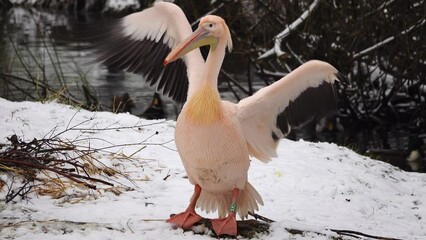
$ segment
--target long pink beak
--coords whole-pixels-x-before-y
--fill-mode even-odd
[[[204,40],[208,40],[210,33],[209,31],[204,28],[200,26],[196,31],[185,40],[172,50],[168,55],[164,61],[163,65],[165,66],[170,63],[182,57],[189,52],[195,49],[205,45],[210,44],[210,42]]]

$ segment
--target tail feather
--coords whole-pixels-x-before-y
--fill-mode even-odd
[[[199,198],[197,202],[197,206],[208,213],[218,211],[219,217],[225,217],[229,212],[229,208],[232,202],[231,191],[221,194],[207,192],[202,190]],[[240,191],[239,196],[237,200],[237,211],[239,216],[243,219],[247,217],[249,212],[254,212],[258,210],[258,204],[263,205],[263,200],[259,194],[249,182],[246,182],[244,189]]]

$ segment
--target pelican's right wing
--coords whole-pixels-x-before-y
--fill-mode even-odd
[[[192,29],[185,15],[181,9],[173,3],[163,2],[156,2],[154,6],[112,22],[107,26],[106,31],[102,35],[96,52],[99,56],[97,60],[102,62],[109,67],[115,70],[124,70],[135,73],[142,74],[145,80],[152,85],[156,85],[158,91],[174,99],[175,101],[182,102],[186,101],[188,86],[188,74],[204,66],[204,61],[199,49],[195,50],[188,54],[183,58],[164,67],[163,62],[170,51],[187,37],[192,34]]]
[[[325,62],[313,60],[302,65],[281,79],[268,86],[263,88],[251,96],[242,100],[238,104],[238,117],[247,141],[250,154],[260,160],[266,162],[276,155],[276,151],[278,140],[286,136],[292,127],[298,126],[317,116],[327,114],[336,110],[337,106],[333,84],[337,77],[338,71],[331,65]]]

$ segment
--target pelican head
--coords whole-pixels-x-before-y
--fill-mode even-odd
[[[228,51],[232,51],[232,41],[229,29],[225,22],[221,17],[213,15],[208,15],[202,18],[201,18],[198,29],[194,31],[192,35],[190,36],[171,51],[164,61],[164,65],[174,61],[182,57],[189,52],[199,47],[209,45],[210,47],[210,51],[214,51],[220,42],[224,43],[228,49]]]

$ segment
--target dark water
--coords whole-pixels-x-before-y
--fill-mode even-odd
[[[66,88],[77,99],[84,100],[84,95],[81,87],[84,83],[83,78],[90,85],[106,110],[112,110],[112,99],[116,96],[120,96],[127,92],[134,102],[135,106],[131,113],[140,116],[149,106],[154,94],[154,89],[145,84],[141,76],[122,72],[111,72],[106,67],[99,64],[88,64],[94,61],[95,57],[89,47],[91,43],[75,35],[81,22],[90,23],[95,23],[100,21],[102,17],[98,15],[69,15],[17,8],[6,10],[0,10],[0,69],[4,72],[10,73],[27,79],[29,74],[38,79],[46,79],[49,85],[58,90]],[[400,151],[408,148],[409,139],[414,133],[402,127],[393,126],[374,129],[356,126],[352,123],[346,123],[344,131],[340,131],[335,128],[330,131],[319,132],[315,130],[315,122],[302,129],[293,131],[289,138],[331,142],[346,146],[362,154],[369,149],[392,149]],[[36,97],[43,95],[39,87],[17,80],[13,80],[14,87],[0,79],[0,97],[12,100],[32,100],[28,95],[22,94],[23,90]],[[176,117],[179,108],[169,99],[162,97],[167,117],[172,119]],[[237,101],[233,94],[228,90],[225,83],[224,86],[220,86],[222,97],[231,101]],[[398,162],[392,163],[408,170],[404,158]],[[254,78],[255,88],[260,87],[265,83],[259,79]],[[246,74],[239,67],[234,74],[240,74],[242,80]],[[238,66],[245,65],[237,62],[231,65]],[[45,66],[42,72],[38,65]],[[243,80],[242,85],[247,87],[247,83]]]
[[[10,72],[23,78],[30,79],[23,65],[27,67],[32,76],[36,78],[45,77],[51,87],[57,90],[66,87],[72,95],[79,99],[84,100],[83,92],[80,87],[84,84],[83,79],[87,80],[106,110],[112,110],[112,100],[114,96],[121,96],[125,93],[129,93],[135,104],[132,114],[139,115],[149,106],[155,89],[145,84],[141,76],[123,72],[111,72],[105,66],[94,63],[95,58],[90,47],[91,43],[79,38],[77,33],[81,30],[74,28],[82,23],[97,23],[101,17],[96,15],[78,16],[44,12],[19,8],[14,8],[7,11],[1,11],[0,22],[1,31],[0,36],[0,61],[0,67],[6,72]],[[3,88],[6,84],[0,79],[1,90],[0,96],[6,98],[14,100],[32,100],[22,93],[22,88],[31,93],[37,98],[40,94],[32,84],[27,84],[21,81],[13,80],[20,88],[13,87]],[[168,98],[163,98],[165,106],[171,117],[175,115],[173,103]],[[45,66],[45,74],[37,67],[38,63]],[[22,57],[25,63],[21,64],[17,52]]]

